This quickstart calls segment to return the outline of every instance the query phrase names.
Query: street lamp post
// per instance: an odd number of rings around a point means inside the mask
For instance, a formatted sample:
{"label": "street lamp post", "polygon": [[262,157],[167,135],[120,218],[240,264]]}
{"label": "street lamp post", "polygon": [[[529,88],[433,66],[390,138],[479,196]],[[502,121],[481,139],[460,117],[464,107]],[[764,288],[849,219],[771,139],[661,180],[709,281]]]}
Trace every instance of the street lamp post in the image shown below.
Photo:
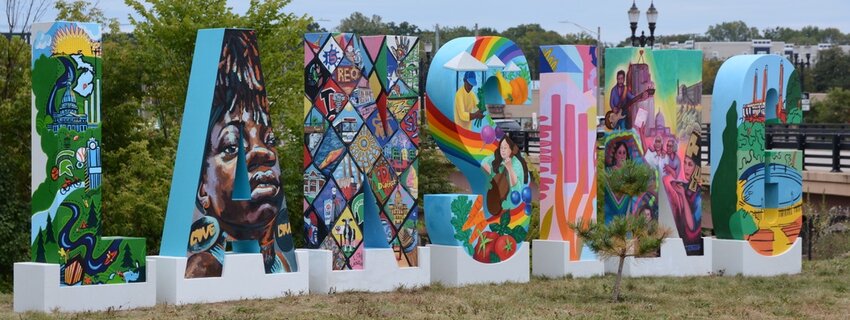
{"label": "street lamp post", "polygon": [[[563,20],[558,23],[566,23],[571,24],[581,29],[585,32],[592,35],[596,34],[596,52],[599,66],[603,66],[604,46],[601,41],[601,27],[597,25],[597,31],[595,32],[577,23],[567,20]],[[602,76],[597,77],[598,83],[597,82],[598,88],[604,87],[604,77]],[[601,102],[602,100],[603,90],[599,90],[599,98]],[[599,104],[597,108],[601,108],[602,105],[603,104]],[[597,111],[601,113],[601,109]],[[636,29],[636,22],[635,27]]]}
{"label": "street lamp post", "polygon": [[806,52],[805,57],[805,61],[801,60],[798,53],[794,53],[793,56],[794,59],[793,62],[800,71],[800,79],[801,89],[805,92],[804,69],[810,66],[810,62],[811,54]]}
{"label": "street lamp post", "polygon": [[646,13],[649,28],[650,32],[650,36],[648,39],[648,43],[650,47],[654,46],[655,40],[654,34],[658,15],[658,12],[654,6],[654,2],[651,2],[650,6]]}
{"label": "street lamp post", "polygon": [[631,35],[631,43],[633,47],[637,46],[636,43],[636,34],[637,26],[639,19],[640,15],[640,11],[637,7],[635,2],[633,0],[633,4],[628,13],[630,23]]}
{"label": "street lamp post", "polygon": [[655,41],[654,33],[656,28],[656,24],[658,16],[658,12],[654,5],[654,0],[651,4],[646,13],[650,34],[647,38],[644,31],[641,31],[640,37],[636,36],[637,27],[640,16],[640,11],[636,5],[635,1],[633,0],[633,4],[627,13],[628,13],[631,32],[631,43],[634,48],[639,44],[642,48],[648,44],[651,48],[654,45]]}

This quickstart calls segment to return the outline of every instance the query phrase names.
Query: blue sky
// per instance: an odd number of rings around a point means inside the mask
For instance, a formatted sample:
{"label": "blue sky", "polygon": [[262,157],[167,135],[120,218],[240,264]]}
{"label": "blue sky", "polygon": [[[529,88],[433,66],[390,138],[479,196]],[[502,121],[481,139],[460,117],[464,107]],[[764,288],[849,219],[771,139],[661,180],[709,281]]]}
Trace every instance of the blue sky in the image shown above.
{"label": "blue sky", "polygon": [[[463,25],[471,27],[476,23],[501,30],[524,23],[540,23],[544,28],[563,33],[577,33],[582,31],[580,27],[559,21],[571,21],[594,31],[601,26],[603,41],[617,43],[630,35],[626,13],[631,5],[631,0],[598,0],[594,1],[554,0],[528,0],[522,1],[488,0],[293,0],[285,9],[298,14],[310,14],[324,27],[331,30],[338,25],[340,20],[356,10],[368,15],[378,14],[386,21],[407,21],[425,29],[433,29],[435,23],[448,26]],[[743,20],[749,25],[761,29],[778,26],[798,28],[808,25],[837,28],[846,33],[850,32],[850,21],[847,14],[850,10],[850,0],[815,0],[805,1],[775,0],[771,1],[753,0],[656,0],[655,5],[659,12],[657,34],[704,33],[710,25],[726,21]],[[101,0],[99,5],[109,16],[118,18],[123,24],[128,22],[127,16],[133,12],[122,0]],[[637,5],[642,13],[638,31],[646,29],[645,12],[650,4],[650,0],[638,0]],[[244,12],[248,5],[248,0],[227,0],[236,12]],[[50,21],[55,17],[55,10],[47,13],[43,20]]]}

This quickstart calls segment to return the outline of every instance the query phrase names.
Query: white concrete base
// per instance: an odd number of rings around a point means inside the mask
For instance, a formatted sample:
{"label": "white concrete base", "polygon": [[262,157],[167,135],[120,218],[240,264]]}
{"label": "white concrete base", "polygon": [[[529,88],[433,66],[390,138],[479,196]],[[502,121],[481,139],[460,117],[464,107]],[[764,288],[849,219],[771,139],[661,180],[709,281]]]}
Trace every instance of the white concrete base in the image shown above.
{"label": "white concrete base", "polygon": [[[642,258],[637,258],[629,257],[625,259],[623,270],[623,276],[628,277],[642,277],[665,276],[683,277],[690,276],[706,276],[712,274],[712,242],[704,238],[704,256],[687,256],[684,248],[683,241],[679,238],[667,238],[661,246],[661,257]],[[605,272],[616,274],[618,267],[619,258],[614,257],[605,260]]]}
{"label": "white concrete base", "polygon": [[513,256],[505,261],[489,264],[476,261],[465,252],[462,246],[429,245],[432,251],[431,270],[431,283],[439,282],[445,286],[456,287],[472,284],[485,283],[499,283],[508,282],[525,283],[530,281],[529,262],[529,243],[523,242]]}
{"label": "white concrete base", "polygon": [[113,309],[123,310],[155,306],[157,266],[155,260],[148,257],[146,261],[146,282],[79,286],[60,286],[60,264],[26,262],[14,264],[14,297],[13,308],[15,312],[24,312],[28,311],[49,312],[55,311],[68,312],[101,311]]}
{"label": "white concrete base", "polygon": [[408,267],[400,268],[395,257],[395,252],[390,248],[371,248],[365,249],[364,268],[360,270],[350,270],[332,271],[332,252],[327,250],[309,249],[310,268],[309,281],[310,293],[321,294],[350,291],[379,292],[393,291],[399,288],[415,288],[430,285],[431,269],[431,250],[427,247],[418,247],[418,267]]}
{"label": "white concrete base", "polygon": [[156,302],[177,305],[196,303],[207,303],[238,300],[252,298],[275,298],[291,295],[304,294],[308,293],[308,281],[309,263],[306,252],[297,249],[295,253],[299,269],[297,272],[266,274],[264,269],[262,255],[258,253],[247,254],[241,253],[226,253],[224,267],[221,277],[199,278],[185,279],[185,273],[187,262],[187,257],[175,257],[159,256],[153,257],[158,265]]}
{"label": "white concrete base", "polygon": [[564,277],[569,275],[575,278],[585,278],[604,275],[605,271],[605,266],[603,261],[594,260],[576,261],[569,261],[570,241],[544,240],[532,240],[532,274],[536,276],[543,276],[551,278],[555,278]]}
{"label": "white concrete base", "polygon": [[714,255],[713,268],[713,273],[731,276],[740,274],[744,276],[772,276],[786,274],[799,274],[802,270],[802,238],[798,237],[790,249],[780,255],[774,256],[765,256],[760,254],[753,250],[748,241],[742,240],[730,240],[711,238],[706,238],[706,243],[712,243]]}

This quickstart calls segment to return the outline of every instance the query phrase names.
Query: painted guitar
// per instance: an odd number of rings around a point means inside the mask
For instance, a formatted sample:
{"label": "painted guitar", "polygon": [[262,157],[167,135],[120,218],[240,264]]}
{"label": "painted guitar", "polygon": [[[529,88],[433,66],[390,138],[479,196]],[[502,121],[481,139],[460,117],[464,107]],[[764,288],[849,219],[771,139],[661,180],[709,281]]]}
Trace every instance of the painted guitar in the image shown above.
{"label": "painted guitar", "polygon": [[[612,110],[608,111],[605,115],[605,125],[609,130],[613,130],[616,126],[619,121],[628,117],[628,115],[623,111],[630,108],[638,102],[645,100],[654,94],[655,90],[654,88],[650,88],[641,93],[637,96],[632,99],[622,107],[618,108],[620,110]],[[631,125],[627,122],[626,129],[630,129]]]}

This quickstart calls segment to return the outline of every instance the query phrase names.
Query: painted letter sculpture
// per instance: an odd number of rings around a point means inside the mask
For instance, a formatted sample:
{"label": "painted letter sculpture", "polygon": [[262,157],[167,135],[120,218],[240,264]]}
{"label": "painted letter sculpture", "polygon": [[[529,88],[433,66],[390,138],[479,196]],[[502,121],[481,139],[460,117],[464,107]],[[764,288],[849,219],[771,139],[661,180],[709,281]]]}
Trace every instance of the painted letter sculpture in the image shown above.
{"label": "painted letter sculpture", "polygon": [[711,185],[712,215],[716,236],[721,239],[746,240],[757,253],[770,257],[781,254],[794,245],[802,226],[802,165],[803,157],[801,151],[771,149],[765,145],[765,125],[773,123],[793,124],[802,123],[802,112],[797,103],[800,99],[800,87],[794,66],[783,57],[772,55],[749,55],[730,58],[720,68],[715,83],[712,106],[711,147]]}
{"label": "painted letter sculpture", "polygon": [[495,36],[457,38],[447,43],[437,51],[428,73],[426,114],[430,133],[446,156],[466,177],[472,189],[473,195],[430,195],[426,197],[426,224],[433,244],[463,247],[475,260],[486,263],[500,262],[510,258],[526,238],[532,205],[532,193],[529,187],[531,176],[517,144],[506,134],[496,127],[485,104],[526,104],[530,102],[529,88],[530,78],[527,60],[517,45],[509,39]]}
{"label": "painted letter sculpture", "polygon": [[683,241],[687,255],[703,255],[703,241],[701,235],[701,167],[699,142],[701,113],[701,70],[702,56],[700,51],[670,50],[647,50],[640,48],[616,48],[606,50],[606,92],[604,122],[606,132],[604,161],[606,170],[618,168],[627,159],[651,166],[655,172],[647,192],[638,196],[615,194],[609,187],[604,190],[604,206],[605,220],[609,221],[616,215],[641,214],[673,229]]}
{"label": "painted letter sculpture", "polygon": [[101,148],[101,28],[97,23],[56,22],[34,24],[31,31],[34,39],[32,54],[33,117],[32,130],[33,141],[39,143],[32,148],[32,198],[31,261],[60,264],[60,284],[70,286],[145,281],[145,238],[101,237],[102,181]]}
{"label": "painted letter sculpture", "polygon": [[581,241],[568,224],[587,225],[596,219],[596,170],[595,155],[597,92],[597,63],[596,46],[541,46],[539,54],[540,78],[540,206],[541,217],[540,239],[570,241],[569,261],[596,260],[594,252],[582,249]]}
{"label": "painted letter sculpture", "polygon": [[399,267],[418,266],[418,248],[417,214],[418,182],[419,106],[418,99],[419,77],[419,53],[418,38],[403,36],[358,36],[348,33],[312,33],[304,36],[305,67],[304,172],[304,225],[308,248],[319,248],[333,251],[333,270],[363,269],[364,248],[394,248]]}
{"label": "painted letter sculpture", "polygon": [[266,273],[294,272],[298,270],[280,175],[280,168],[276,148],[278,141],[273,131],[255,31],[242,29],[205,29],[198,32],[165,224],[161,252],[163,256],[188,257],[185,278],[220,277],[224,268],[225,242],[232,242],[235,252],[262,254]]}

